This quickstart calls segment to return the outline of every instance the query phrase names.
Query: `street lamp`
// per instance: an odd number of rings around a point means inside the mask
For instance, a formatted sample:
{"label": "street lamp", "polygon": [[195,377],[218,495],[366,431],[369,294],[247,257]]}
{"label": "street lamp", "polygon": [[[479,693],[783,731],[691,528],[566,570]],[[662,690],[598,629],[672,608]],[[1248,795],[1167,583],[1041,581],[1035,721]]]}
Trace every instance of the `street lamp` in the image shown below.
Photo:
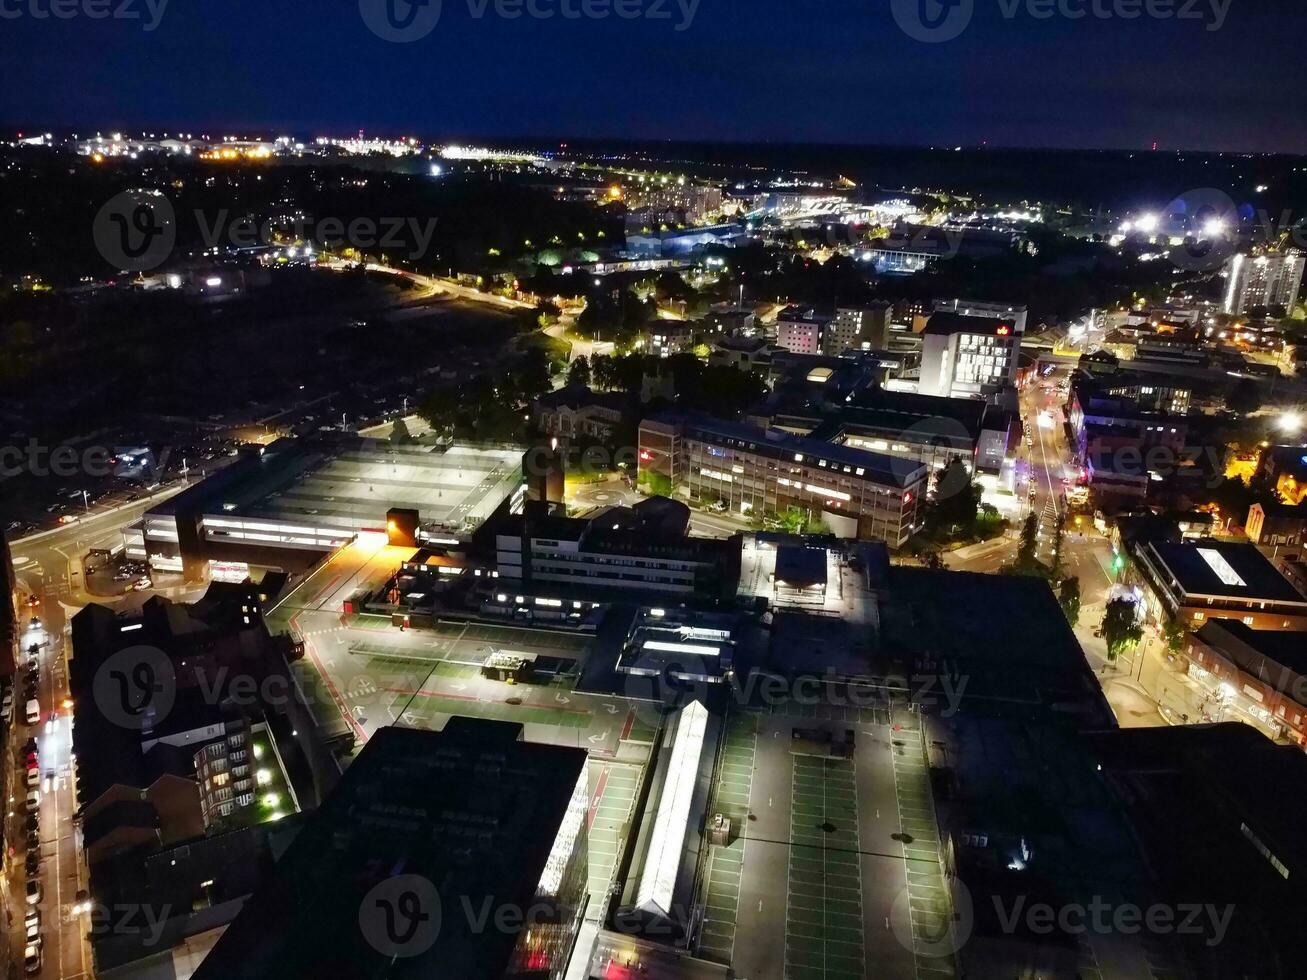
{"label": "street lamp", "polygon": [[1296,411],[1287,411],[1280,415],[1276,422],[1277,427],[1283,432],[1289,435],[1295,435],[1300,432],[1303,426],[1303,419],[1302,414]]}

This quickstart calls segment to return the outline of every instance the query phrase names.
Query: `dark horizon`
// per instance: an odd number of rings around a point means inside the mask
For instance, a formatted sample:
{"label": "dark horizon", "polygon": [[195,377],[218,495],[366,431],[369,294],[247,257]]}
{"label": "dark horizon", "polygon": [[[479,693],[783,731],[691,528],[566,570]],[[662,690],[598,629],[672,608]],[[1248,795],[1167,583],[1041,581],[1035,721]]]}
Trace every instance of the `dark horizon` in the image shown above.
{"label": "dark horizon", "polygon": [[26,138],[44,134],[85,137],[116,132],[135,137],[151,133],[159,137],[183,133],[211,137],[229,136],[271,140],[282,136],[346,138],[362,133],[369,138],[392,140],[412,137],[430,146],[464,143],[475,145],[531,146],[543,152],[565,148],[574,143],[653,148],[660,146],[789,149],[835,149],[918,152],[983,152],[1074,153],[1184,155],[1223,157],[1307,159],[1307,150],[1235,150],[1195,146],[1184,147],[1108,145],[1048,145],[1005,143],[920,143],[887,141],[766,138],[691,138],[609,134],[543,133],[440,132],[439,127],[388,127],[382,130],[345,123],[326,125],[269,123],[265,126],[215,124],[142,122],[50,124],[37,122],[15,123],[0,119],[0,135]]}
{"label": "dark horizon", "polygon": [[[1069,19],[1022,0],[918,0],[930,10],[971,10],[957,36],[934,44],[910,37],[913,0],[850,8],[822,2],[803,9],[775,0],[758,0],[742,18],[739,5],[710,0],[622,0],[649,15],[633,19],[507,19],[479,0],[446,0],[432,32],[410,43],[390,43],[369,28],[362,13],[382,0],[366,0],[313,10],[233,0],[215,17],[207,9],[156,0],[157,26],[146,31],[150,8],[141,0],[138,21],[32,18],[32,0],[6,15],[5,42],[12,54],[0,61],[0,118],[33,120],[46,127],[147,128],[164,120],[224,120],[225,131],[416,132],[480,133],[482,139],[547,139],[564,132],[576,139],[933,147],[970,146],[1061,150],[1106,149],[1214,153],[1307,154],[1307,120],[1288,114],[1294,94],[1307,86],[1307,68],[1298,52],[1307,12],[1268,0],[1207,0],[1173,5],[1187,15],[1126,17],[1134,0],[1092,0],[1112,16]],[[548,10],[581,0],[531,0]]]}

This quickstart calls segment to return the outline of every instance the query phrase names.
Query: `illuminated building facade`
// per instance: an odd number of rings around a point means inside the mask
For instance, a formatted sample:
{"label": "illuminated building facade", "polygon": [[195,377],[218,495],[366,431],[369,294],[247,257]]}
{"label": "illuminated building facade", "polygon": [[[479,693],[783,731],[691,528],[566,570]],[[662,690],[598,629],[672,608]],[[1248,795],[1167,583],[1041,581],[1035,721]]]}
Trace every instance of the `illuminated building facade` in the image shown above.
{"label": "illuminated building facade", "polygon": [[669,417],[644,420],[639,433],[640,470],[658,474],[696,500],[720,502],[736,514],[780,513],[794,507],[823,520],[840,537],[879,539],[897,548],[912,535],[929,472],[927,464],[753,426],[698,417],[680,419]]}

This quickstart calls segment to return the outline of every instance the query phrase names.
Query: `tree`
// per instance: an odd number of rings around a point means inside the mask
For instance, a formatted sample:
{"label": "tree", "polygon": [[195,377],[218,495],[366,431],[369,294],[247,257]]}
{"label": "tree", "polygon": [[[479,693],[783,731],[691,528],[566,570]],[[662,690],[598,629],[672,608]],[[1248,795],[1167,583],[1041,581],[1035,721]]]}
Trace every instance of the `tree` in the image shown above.
{"label": "tree", "polygon": [[593,387],[605,390],[610,390],[617,386],[617,367],[613,357],[606,355],[595,355],[591,361],[591,383]]}
{"label": "tree", "polygon": [[1081,609],[1081,593],[1079,579],[1073,576],[1063,580],[1059,589],[1059,602],[1071,626],[1075,627],[1078,623]]}
{"label": "tree", "polygon": [[412,437],[406,423],[405,419],[401,417],[396,419],[392,427],[392,431],[390,437],[390,442],[400,443],[404,443],[412,441]]}
{"label": "tree", "polygon": [[1038,524],[1038,517],[1033,512],[1028,515],[1023,523],[1017,555],[1016,562],[1018,566],[1027,567],[1033,564],[1036,559]]}
{"label": "tree", "polygon": [[584,387],[589,387],[591,382],[591,367],[586,357],[582,355],[573,360],[568,372],[567,382],[569,386]]}
{"label": "tree", "polygon": [[1243,415],[1258,411],[1264,401],[1259,383],[1248,377],[1239,381],[1231,390],[1226,399],[1226,406],[1230,411]]}
{"label": "tree", "polygon": [[1103,637],[1107,645],[1109,660],[1115,660],[1125,649],[1138,643],[1143,635],[1143,630],[1137,620],[1137,607],[1133,601],[1123,598],[1118,598],[1110,601],[1107,605],[1102,625]]}
{"label": "tree", "polygon": [[960,459],[954,458],[941,471],[936,484],[936,495],[929,519],[934,526],[948,530],[959,528],[970,529],[975,523],[980,505],[981,487],[971,479],[971,475]]}
{"label": "tree", "polygon": [[1054,576],[1060,573],[1062,560],[1062,547],[1065,534],[1065,528],[1067,516],[1066,511],[1062,510],[1058,514],[1055,525],[1053,559],[1052,567]]}
{"label": "tree", "polygon": [[539,303],[535,310],[536,318],[536,322],[540,328],[546,328],[556,324],[561,312],[558,306],[550,301],[546,300]]}
{"label": "tree", "polygon": [[1178,619],[1169,618],[1163,629],[1163,634],[1167,645],[1167,649],[1173,653],[1178,653],[1184,648],[1188,632]]}

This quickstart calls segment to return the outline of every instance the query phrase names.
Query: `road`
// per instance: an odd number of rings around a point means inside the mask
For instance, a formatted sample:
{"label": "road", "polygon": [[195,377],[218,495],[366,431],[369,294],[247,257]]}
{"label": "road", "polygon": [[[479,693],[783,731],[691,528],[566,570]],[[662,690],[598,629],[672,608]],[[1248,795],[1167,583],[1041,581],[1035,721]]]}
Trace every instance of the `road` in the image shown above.
{"label": "road", "polygon": [[564,315],[554,324],[544,329],[545,334],[552,338],[565,341],[571,345],[569,361],[584,356],[589,360],[598,355],[612,355],[615,349],[612,341],[604,342],[589,339],[573,331],[574,318]]}
{"label": "road", "polygon": [[[80,891],[87,888],[87,870],[82,860],[79,826],[72,821],[76,803],[72,780],[71,737],[65,700],[69,695],[67,662],[71,644],[69,619],[92,598],[82,590],[80,557],[93,547],[110,547],[121,539],[121,530],[139,519],[147,508],[182,489],[178,486],[112,511],[91,515],[71,525],[10,542],[18,582],[24,595],[36,595],[41,603],[32,610],[40,617],[42,628],[23,636],[23,651],[33,642],[39,643],[41,723],[29,729],[21,723],[22,706],[16,704],[14,742],[17,751],[29,735],[36,736],[42,784],[39,819],[41,864],[39,874],[45,894],[41,905],[44,952],[43,976],[69,980],[91,975],[91,953],[85,937],[88,924],[85,914],[73,912]],[[25,883],[21,875],[12,883],[8,906],[14,913],[11,949],[21,951]],[[26,841],[22,805],[10,808],[9,840]],[[22,782],[24,761],[16,756],[8,761]]]}

